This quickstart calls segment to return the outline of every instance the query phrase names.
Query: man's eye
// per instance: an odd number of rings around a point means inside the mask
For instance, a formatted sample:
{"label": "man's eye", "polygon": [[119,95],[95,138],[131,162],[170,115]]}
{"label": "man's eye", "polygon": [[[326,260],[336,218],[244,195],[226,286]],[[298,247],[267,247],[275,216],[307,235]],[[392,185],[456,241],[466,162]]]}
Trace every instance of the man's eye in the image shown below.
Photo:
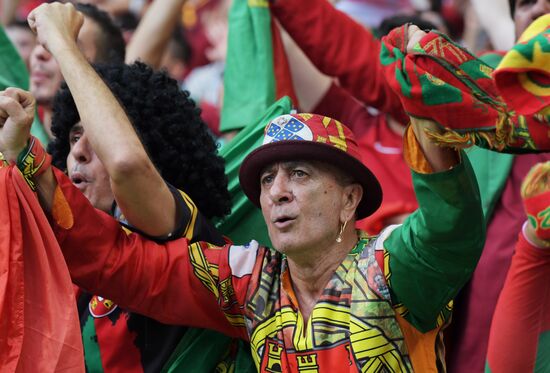
{"label": "man's eye", "polygon": [[261,178],[261,183],[262,185],[266,185],[272,183],[273,181],[273,175],[266,175]]}
{"label": "man's eye", "polygon": [[70,144],[74,144],[79,141],[80,137],[80,135],[75,135],[71,136],[69,140]]}
{"label": "man's eye", "polygon": [[299,177],[299,178],[307,176],[307,175],[304,171],[297,169],[298,170],[293,170],[292,175],[293,173],[293,176]]}

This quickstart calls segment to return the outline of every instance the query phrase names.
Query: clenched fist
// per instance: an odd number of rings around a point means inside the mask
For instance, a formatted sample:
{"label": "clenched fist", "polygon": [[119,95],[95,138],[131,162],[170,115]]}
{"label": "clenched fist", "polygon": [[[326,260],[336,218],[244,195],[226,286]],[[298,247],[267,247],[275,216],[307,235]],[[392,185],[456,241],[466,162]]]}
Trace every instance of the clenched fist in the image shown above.
{"label": "clenched fist", "polygon": [[31,12],[27,19],[30,27],[37,35],[37,41],[54,55],[62,48],[72,45],[76,45],[76,40],[81,27],[82,27],[84,20],[83,14],[76,10],[72,4],[50,3],[52,4],[42,4]]}
{"label": "clenched fist", "polygon": [[26,147],[30,134],[30,129],[33,121],[35,109],[35,99],[29,92],[16,88],[9,88],[4,91],[0,91],[0,151],[8,161],[16,161],[18,154]]}

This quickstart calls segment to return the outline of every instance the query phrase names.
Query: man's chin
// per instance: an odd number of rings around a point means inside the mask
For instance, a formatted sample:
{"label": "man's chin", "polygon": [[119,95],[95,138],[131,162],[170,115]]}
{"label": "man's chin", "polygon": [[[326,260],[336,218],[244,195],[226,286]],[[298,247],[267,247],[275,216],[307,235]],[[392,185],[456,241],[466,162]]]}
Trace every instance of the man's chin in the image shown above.
{"label": "man's chin", "polygon": [[36,100],[37,105],[41,106],[50,107],[52,106],[53,98],[53,97],[45,95],[37,94],[33,94]]}
{"label": "man's chin", "polygon": [[279,240],[281,241],[276,240],[272,240],[273,248],[275,249],[279,252],[286,255],[292,254],[294,252],[299,249],[296,244],[297,243],[287,240]]}

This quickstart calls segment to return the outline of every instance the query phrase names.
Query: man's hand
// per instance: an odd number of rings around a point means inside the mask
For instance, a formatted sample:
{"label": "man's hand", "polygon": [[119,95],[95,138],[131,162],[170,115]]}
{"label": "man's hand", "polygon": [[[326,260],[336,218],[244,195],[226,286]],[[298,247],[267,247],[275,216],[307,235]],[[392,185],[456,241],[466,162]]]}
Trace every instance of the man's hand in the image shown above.
{"label": "man's hand", "polygon": [[539,163],[532,167],[522,184],[521,193],[523,200],[524,208],[528,217],[529,224],[526,225],[524,233],[530,241],[541,247],[550,247],[550,160],[549,162]]}
{"label": "man's hand", "polygon": [[84,16],[79,12],[75,8],[71,3],[62,4],[60,3],[53,3],[49,4],[42,4],[31,12],[27,19],[30,27],[37,35],[37,41],[55,56],[60,49],[69,47],[73,47],[77,48],[76,43],[77,36],[84,21]]}
{"label": "man's hand", "polygon": [[16,161],[18,155],[27,145],[30,134],[30,129],[33,121],[35,109],[35,99],[29,92],[16,88],[9,88],[4,91],[0,91],[0,151],[4,156],[7,161]]}
{"label": "man's hand", "polygon": [[408,53],[412,53],[414,47],[426,34],[427,33],[421,30],[415,25],[410,24],[407,29],[408,35],[407,34],[408,40],[406,49]]}

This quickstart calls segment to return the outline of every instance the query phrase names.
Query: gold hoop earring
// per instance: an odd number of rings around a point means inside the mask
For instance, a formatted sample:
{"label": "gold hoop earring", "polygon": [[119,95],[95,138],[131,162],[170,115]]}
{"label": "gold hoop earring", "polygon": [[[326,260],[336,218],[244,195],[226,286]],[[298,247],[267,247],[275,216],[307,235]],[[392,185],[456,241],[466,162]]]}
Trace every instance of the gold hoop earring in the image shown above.
{"label": "gold hoop earring", "polygon": [[347,223],[347,221],[346,221],[341,225],[340,230],[337,236],[336,241],[337,243],[341,243],[343,239],[342,236],[344,230],[345,230]]}

